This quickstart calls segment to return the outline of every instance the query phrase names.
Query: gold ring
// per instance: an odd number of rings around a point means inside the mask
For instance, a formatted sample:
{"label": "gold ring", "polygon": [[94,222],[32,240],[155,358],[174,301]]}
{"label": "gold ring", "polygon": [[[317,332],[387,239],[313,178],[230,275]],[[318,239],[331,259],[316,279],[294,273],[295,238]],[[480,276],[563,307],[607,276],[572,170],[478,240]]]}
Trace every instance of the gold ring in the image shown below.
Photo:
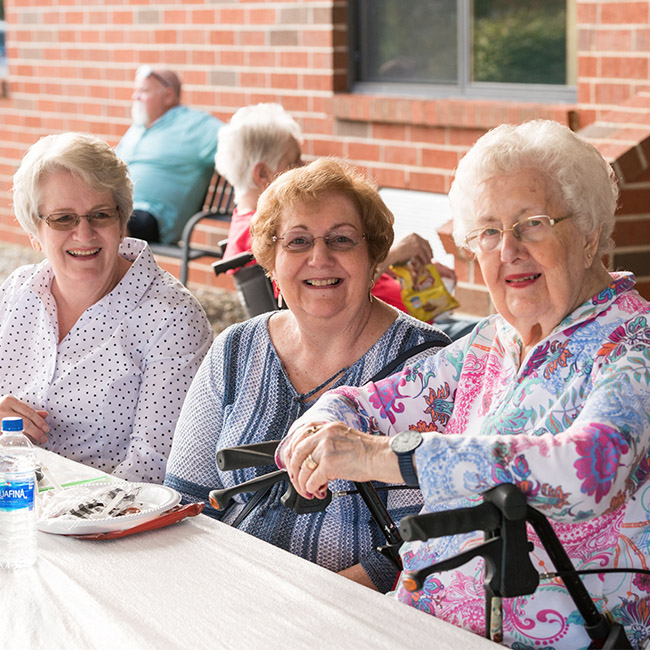
{"label": "gold ring", "polygon": [[321,426],[322,425],[312,425],[305,430],[305,435],[309,436],[316,433],[320,430]]}
{"label": "gold ring", "polygon": [[311,471],[315,470],[318,466],[318,464],[314,459],[310,453],[306,459],[305,459],[304,463],[307,467]]}

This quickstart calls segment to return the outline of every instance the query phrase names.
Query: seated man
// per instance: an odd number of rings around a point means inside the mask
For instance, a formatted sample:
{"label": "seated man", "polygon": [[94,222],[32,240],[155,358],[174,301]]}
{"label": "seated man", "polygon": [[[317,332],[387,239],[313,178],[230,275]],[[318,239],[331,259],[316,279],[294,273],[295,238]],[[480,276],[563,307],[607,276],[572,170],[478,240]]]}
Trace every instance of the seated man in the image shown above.
{"label": "seated man", "polygon": [[[281,105],[273,103],[262,103],[240,108],[220,132],[220,142],[215,161],[217,170],[234,187],[236,208],[233,214],[224,259],[251,250],[249,224],[255,212],[259,196],[277,175],[293,167],[302,165],[301,152],[302,133],[298,124]],[[410,262],[418,269],[430,262],[433,255],[429,242],[417,234],[413,233],[394,243],[380,268],[380,274],[372,290],[372,294],[392,306],[407,312],[401,297],[401,287],[399,281],[387,272],[389,265]],[[455,279],[454,271],[436,262],[441,276]]]}
{"label": "seated man", "polygon": [[183,228],[189,217],[202,208],[202,201],[214,171],[214,156],[217,148],[218,134],[222,122],[211,115],[181,105],[181,81],[173,71],[142,66],[137,71],[133,95],[132,114],[133,123],[116,148],[116,152],[128,165],[130,175],[135,183],[134,212],[128,224],[129,235],[151,242],[174,243],[180,239]]}

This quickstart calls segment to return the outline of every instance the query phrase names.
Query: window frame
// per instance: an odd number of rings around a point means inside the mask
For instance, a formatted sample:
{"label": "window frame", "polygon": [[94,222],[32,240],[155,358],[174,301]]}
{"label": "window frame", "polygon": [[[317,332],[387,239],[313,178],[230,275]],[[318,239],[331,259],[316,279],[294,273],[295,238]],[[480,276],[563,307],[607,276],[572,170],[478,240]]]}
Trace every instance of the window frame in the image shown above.
{"label": "window frame", "polygon": [[577,99],[576,69],[577,65],[577,53],[576,0],[566,0],[567,12],[567,54],[568,64],[567,77],[574,82],[564,85],[479,82],[470,81],[471,22],[472,0],[457,0],[458,10],[458,84],[399,82],[378,82],[358,81],[358,77],[362,53],[361,48],[359,8],[359,0],[349,0],[348,7],[348,87],[352,93],[374,95],[388,95],[419,98],[491,99],[537,103],[575,103]]}

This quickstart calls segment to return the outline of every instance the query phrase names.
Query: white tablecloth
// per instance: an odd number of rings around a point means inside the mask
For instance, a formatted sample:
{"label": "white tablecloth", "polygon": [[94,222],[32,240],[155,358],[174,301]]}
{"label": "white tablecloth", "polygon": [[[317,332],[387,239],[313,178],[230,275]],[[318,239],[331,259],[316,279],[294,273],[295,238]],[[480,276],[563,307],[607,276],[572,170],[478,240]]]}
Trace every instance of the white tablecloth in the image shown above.
{"label": "white tablecloth", "polygon": [[[498,648],[495,644],[413,609],[201,514],[163,529],[111,541],[87,541],[39,532],[39,559],[34,567],[14,571],[0,570],[0,648],[10,650],[66,650],[271,649],[293,649],[314,648],[367,650],[426,648],[464,650]],[[56,476],[69,480],[74,474],[75,466],[51,454],[39,452]]]}

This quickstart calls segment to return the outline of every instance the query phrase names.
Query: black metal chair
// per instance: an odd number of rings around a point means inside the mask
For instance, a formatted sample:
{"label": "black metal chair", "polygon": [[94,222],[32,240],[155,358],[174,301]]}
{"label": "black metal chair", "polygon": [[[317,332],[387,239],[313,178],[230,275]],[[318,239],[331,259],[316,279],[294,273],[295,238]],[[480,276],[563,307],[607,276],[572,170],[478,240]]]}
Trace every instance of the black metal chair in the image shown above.
{"label": "black metal chair", "polygon": [[201,221],[208,220],[222,222],[226,224],[230,222],[234,205],[234,189],[220,174],[215,174],[207,190],[203,204],[204,208],[189,218],[183,230],[181,244],[171,244],[151,243],[150,247],[154,254],[166,256],[181,260],[181,275],[180,280],[185,286],[187,283],[189,262],[200,258],[211,257],[218,259],[222,256],[223,250],[203,247],[192,246],[191,241],[192,234],[195,228]]}

